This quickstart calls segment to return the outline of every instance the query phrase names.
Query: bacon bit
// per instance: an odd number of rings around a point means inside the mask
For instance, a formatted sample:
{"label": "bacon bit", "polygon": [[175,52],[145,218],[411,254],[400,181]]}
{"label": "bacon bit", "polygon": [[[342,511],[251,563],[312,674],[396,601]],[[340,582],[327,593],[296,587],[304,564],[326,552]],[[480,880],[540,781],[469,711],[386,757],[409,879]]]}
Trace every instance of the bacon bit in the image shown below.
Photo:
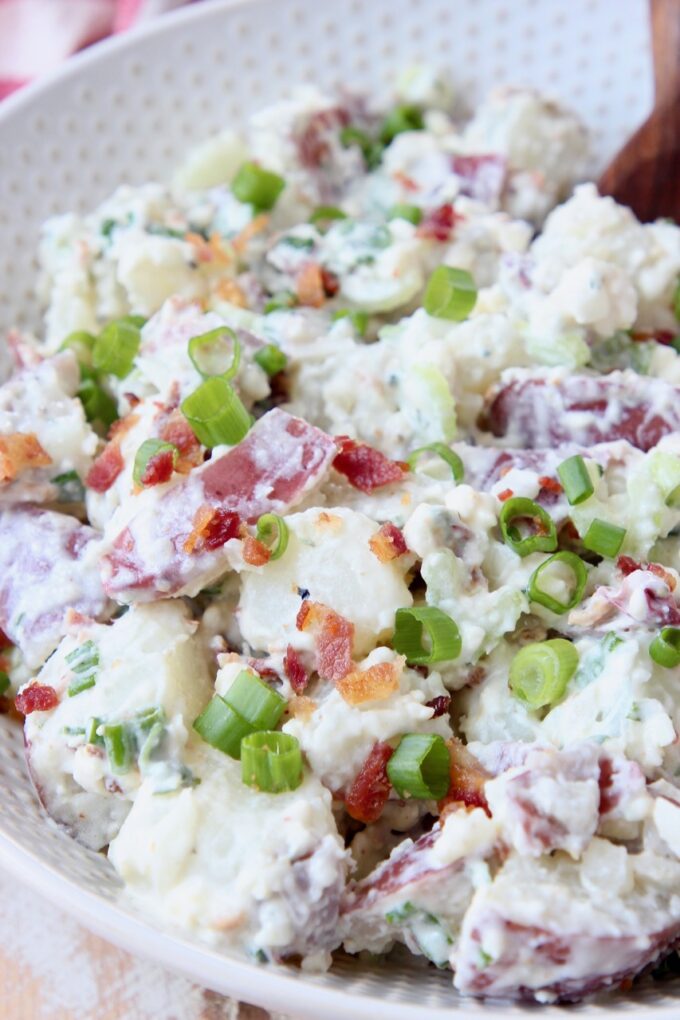
{"label": "bacon bit", "polygon": [[395,171],[392,175],[393,179],[406,190],[411,192],[415,192],[419,190],[418,184],[411,178],[402,171]]}
{"label": "bacon bit", "polygon": [[297,629],[303,631],[314,629],[316,639],[317,671],[325,679],[337,682],[348,674],[352,668],[352,647],[354,632],[354,625],[339,614],[323,604],[306,599],[302,604],[296,618]]}
{"label": "bacon bit", "polygon": [[220,280],[215,288],[215,293],[218,298],[241,308],[248,308],[248,303],[247,297],[244,291],[234,280],[226,279]]}
{"label": "bacon bit", "polygon": [[48,466],[52,463],[52,459],[43,448],[34,433],[25,433],[17,432],[0,438],[0,482],[7,482],[11,481],[24,470]]}
{"label": "bacon bit", "polygon": [[318,263],[308,262],[301,269],[296,278],[295,285],[295,291],[299,304],[319,308],[327,301],[322,268]]}
{"label": "bacon bit", "polygon": [[6,635],[4,631],[0,627],[0,650],[3,650],[7,648],[13,647],[13,643],[10,638]]}
{"label": "bacon bit", "polygon": [[450,787],[446,796],[439,804],[440,814],[448,805],[462,803],[468,807],[481,807],[490,818],[491,814],[484,792],[484,786],[490,775],[477,760],[458,739],[454,738],[447,742],[450,755]]}
{"label": "bacon bit", "polygon": [[336,682],[336,688],[347,703],[354,705],[363,703],[367,701],[377,701],[386,699],[399,690],[399,678],[403,670],[405,659],[401,657],[395,661],[379,663],[362,671],[357,670],[350,672]]}
{"label": "bacon bit", "polygon": [[499,493],[498,493],[497,497],[501,502],[505,502],[514,495],[513,490],[509,489],[506,489]]}
{"label": "bacon bit", "polygon": [[393,753],[392,746],[383,742],[379,742],[374,745],[345,797],[345,807],[349,815],[356,820],[369,824],[378,820],[383,811],[389,796],[391,785],[387,777],[386,766]]}
{"label": "bacon bit", "polygon": [[[135,394],[130,392],[125,392],[123,395],[125,399],[131,408],[135,407],[141,403],[141,398]],[[111,427],[113,428],[113,424]]]}
{"label": "bacon bit", "polygon": [[119,441],[140,421],[139,415],[134,413],[130,413],[125,416],[113,422],[109,429],[107,436],[109,442],[115,438]]}
{"label": "bacon bit", "polygon": [[562,486],[557,479],[547,476],[541,476],[538,480],[540,488],[548,491],[557,495],[563,491]]}
{"label": "bacon bit", "polygon": [[15,706],[18,711],[25,716],[30,714],[35,711],[47,711],[56,707],[59,703],[59,698],[55,689],[51,686],[41,685],[37,683],[32,683],[16,696],[15,701]]}
{"label": "bacon bit", "polygon": [[677,582],[675,577],[660,564],[653,563],[649,563],[646,568],[665,582],[671,592],[675,590]]}
{"label": "bacon bit", "polygon": [[266,564],[271,557],[271,552],[265,544],[252,536],[248,535],[245,539],[243,545],[242,554],[244,561],[250,565],[258,567]]}
{"label": "bacon bit", "polygon": [[171,479],[174,471],[175,461],[175,452],[171,450],[165,450],[157,453],[150,457],[140,478],[142,486],[151,486],[167,482]]}
{"label": "bacon bit", "polygon": [[108,491],[124,469],[124,461],[120,450],[118,437],[105,446],[103,451],[94,461],[85,479],[85,485],[94,491],[101,493]]}
{"label": "bacon bit", "polygon": [[[249,667],[261,677],[271,679],[276,681],[280,681],[280,674],[268,664],[268,659],[259,659],[250,657],[247,661]],[[239,656],[235,655],[233,661],[239,661]]]}
{"label": "bacon bit", "polygon": [[238,537],[240,524],[240,519],[237,513],[230,511],[204,504],[195,512],[192,531],[184,542],[184,551],[189,554],[193,553],[198,545],[199,551],[217,549],[224,545],[229,539]]}
{"label": "bacon bit", "polygon": [[193,247],[193,254],[197,262],[202,263],[206,263],[213,262],[217,264],[226,265],[232,261],[231,255],[223,246],[222,239],[218,233],[214,232],[207,241],[202,235],[192,232],[188,232],[183,239]]}
{"label": "bacon bit", "polygon": [[335,437],[339,450],[333,462],[334,468],[346,477],[352,486],[366,493],[371,493],[374,489],[403,480],[404,475],[408,470],[408,464],[391,460],[379,451],[367,444],[357,442],[346,436]]}
{"label": "bacon bit", "polygon": [[617,567],[625,577],[637,571],[642,569],[642,565],[627,555],[618,556],[616,563]]}
{"label": "bacon bit", "polygon": [[388,562],[408,552],[408,548],[401,530],[388,520],[379,529],[369,540],[369,547],[381,563]]}
{"label": "bacon bit", "polygon": [[637,330],[630,333],[631,339],[636,342],[655,341],[663,345],[667,346],[671,345],[677,334],[669,330]]}
{"label": "bacon bit", "polygon": [[335,532],[341,530],[343,523],[343,519],[336,514],[332,514],[326,511],[321,511],[318,515],[316,521],[316,526],[320,528],[324,528],[330,531]]}
{"label": "bacon bit", "polygon": [[654,574],[662,580],[663,580],[671,592],[675,590],[677,583],[675,576],[664,568],[661,564],[653,563],[644,564],[638,562],[626,555],[622,555],[617,558],[616,565],[620,572],[626,577],[637,571],[646,570]]}
{"label": "bacon bit", "polygon": [[257,216],[236,235],[231,241],[232,246],[237,253],[242,253],[248,243],[252,238],[266,229],[270,219],[269,215],[262,213]]}
{"label": "bacon bit", "polygon": [[[289,644],[286,653],[283,659],[283,665],[284,673],[290,683],[293,690],[297,695],[301,695],[306,688],[309,682],[309,675],[297,651]],[[302,605],[306,605],[305,601]]]}
{"label": "bacon bit", "polygon": [[175,465],[175,470],[182,474],[188,474],[194,466],[199,466],[203,461],[203,457],[200,444],[188,422],[179,409],[174,409],[162,429],[159,438],[175,446],[179,452],[179,456]]}
{"label": "bacon bit", "polygon": [[462,217],[458,216],[451,204],[447,203],[426,213],[416,231],[417,236],[442,242],[448,241],[456,224]]}
{"label": "bacon bit", "polygon": [[433,714],[432,718],[437,718],[446,714],[450,708],[451,698],[449,695],[441,695],[443,696],[438,696],[426,703],[426,707],[429,707],[433,709]]}
{"label": "bacon bit", "polygon": [[292,718],[300,719],[304,722],[309,720],[318,707],[316,702],[307,696],[294,696],[288,701],[287,710]]}
{"label": "bacon bit", "polygon": [[334,297],[338,292],[340,288],[340,282],[338,277],[332,272],[322,267],[321,272],[322,282],[325,295],[329,298]]}

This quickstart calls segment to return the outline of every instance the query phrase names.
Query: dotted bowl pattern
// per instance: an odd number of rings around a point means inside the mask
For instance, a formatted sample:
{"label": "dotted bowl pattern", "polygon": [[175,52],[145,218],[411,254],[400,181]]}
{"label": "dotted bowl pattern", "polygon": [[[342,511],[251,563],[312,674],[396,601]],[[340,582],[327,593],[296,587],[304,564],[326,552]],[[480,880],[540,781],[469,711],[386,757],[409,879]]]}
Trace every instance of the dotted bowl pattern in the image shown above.
{"label": "dotted bowl pattern", "polygon": [[[646,0],[357,0],[216,0],[185,10],[127,38],[92,48],[50,79],[5,102],[0,109],[0,336],[13,326],[40,330],[41,310],[35,297],[36,249],[41,221],[53,213],[92,207],[120,183],[165,178],[187,148],[308,80],[330,89],[346,86],[384,93],[397,71],[413,61],[451,67],[460,91],[473,106],[494,84],[530,84],[551,93],[577,109],[593,133],[595,171],[644,117],[651,106],[652,84]],[[158,931],[124,897],[117,879],[104,857],[84,850],[46,819],[36,799],[25,768],[20,728],[5,716],[0,721],[0,849],[3,860],[63,904],[66,899],[95,928],[148,953],[185,970],[212,987],[307,1015],[363,1018],[387,1010],[396,1018],[454,1015],[458,1018],[526,1015],[523,1007],[462,1002],[451,990],[450,976],[400,954],[382,967],[342,957],[326,976],[299,975],[292,986],[289,972],[255,970],[231,953],[218,954],[198,941]],[[677,1016],[678,999],[652,986],[629,997],[573,1008],[572,1014],[605,1017],[611,1009],[631,1015]],[[564,1016],[561,1010],[546,1008],[541,1015]]]}

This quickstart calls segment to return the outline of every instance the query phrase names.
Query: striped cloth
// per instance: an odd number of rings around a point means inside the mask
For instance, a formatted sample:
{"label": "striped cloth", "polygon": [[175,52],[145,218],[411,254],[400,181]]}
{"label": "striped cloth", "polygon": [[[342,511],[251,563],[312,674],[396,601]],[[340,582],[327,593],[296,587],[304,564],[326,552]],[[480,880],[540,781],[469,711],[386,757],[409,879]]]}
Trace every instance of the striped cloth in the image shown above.
{"label": "striped cloth", "polygon": [[162,12],[178,7],[192,0],[0,0],[0,99],[36,77],[56,67],[71,54],[113,33],[123,31]]}

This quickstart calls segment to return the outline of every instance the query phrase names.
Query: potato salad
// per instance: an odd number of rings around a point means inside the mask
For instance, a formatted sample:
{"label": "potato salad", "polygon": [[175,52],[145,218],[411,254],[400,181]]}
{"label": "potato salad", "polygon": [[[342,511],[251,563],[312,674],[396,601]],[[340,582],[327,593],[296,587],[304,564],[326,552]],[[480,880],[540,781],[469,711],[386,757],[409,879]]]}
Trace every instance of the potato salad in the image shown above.
{"label": "potato salad", "polygon": [[680,231],[670,220],[647,224],[584,181],[589,139],[576,116],[530,89],[498,89],[471,115],[444,76],[416,67],[401,76],[389,101],[304,88],[252,117],[242,135],[228,129],[196,149],[166,182],[121,187],[92,213],[59,215],[44,224],[40,252],[44,331],[8,335],[15,370],[0,388],[0,693],[24,718],[26,755],[34,787],[48,815],[88,848],[105,852],[131,897],[162,924],[262,962],[326,969],[337,951],[383,956],[399,943],[428,965],[451,970],[454,989],[467,996],[565,1002],[675,970],[680,920]]}

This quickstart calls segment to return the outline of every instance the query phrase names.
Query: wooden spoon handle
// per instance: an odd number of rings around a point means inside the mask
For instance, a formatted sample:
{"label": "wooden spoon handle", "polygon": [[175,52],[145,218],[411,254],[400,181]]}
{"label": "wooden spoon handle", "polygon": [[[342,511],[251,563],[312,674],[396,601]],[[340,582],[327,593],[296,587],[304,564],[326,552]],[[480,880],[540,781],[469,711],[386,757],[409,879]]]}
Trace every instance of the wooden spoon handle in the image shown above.
{"label": "wooden spoon handle", "polygon": [[668,103],[680,102],[680,2],[676,0],[650,0],[651,12],[651,24],[655,85],[655,98],[657,107],[664,106]]}

